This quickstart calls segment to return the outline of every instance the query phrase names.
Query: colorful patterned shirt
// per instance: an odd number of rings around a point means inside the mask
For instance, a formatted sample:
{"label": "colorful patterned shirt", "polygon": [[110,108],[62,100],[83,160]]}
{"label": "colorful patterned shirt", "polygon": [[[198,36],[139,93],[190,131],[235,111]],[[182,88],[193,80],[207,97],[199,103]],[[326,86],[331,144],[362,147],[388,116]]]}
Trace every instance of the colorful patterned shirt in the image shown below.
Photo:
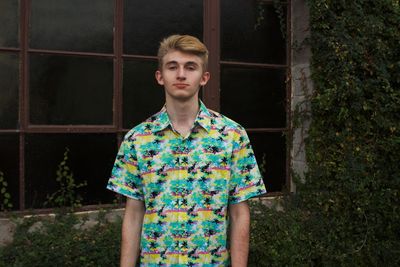
{"label": "colorful patterned shirt", "polygon": [[165,108],[128,132],[120,147],[107,188],[131,198],[144,201],[145,209],[141,239],[141,266],[229,266],[229,252],[227,246],[228,214],[228,205],[238,203],[266,192],[248,137],[243,127],[219,113],[207,109],[200,100],[200,109],[190,134],[185,138],[173,129]]}

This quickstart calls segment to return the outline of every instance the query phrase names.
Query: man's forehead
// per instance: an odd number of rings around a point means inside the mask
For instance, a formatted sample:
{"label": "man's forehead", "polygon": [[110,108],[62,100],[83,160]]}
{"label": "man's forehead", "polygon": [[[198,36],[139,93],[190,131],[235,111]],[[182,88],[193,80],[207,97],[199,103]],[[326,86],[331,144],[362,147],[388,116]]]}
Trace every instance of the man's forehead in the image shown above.
{"label": "man's forehead", "polygon": [[201,65],[202,63],[202,59],[198,56],[193,54],[181,52],[179,51],[170,51],[172,52],[168,52],[163,58],[164,65],[169,64],[173,64],[171,63],[178,64],[194,64]]}

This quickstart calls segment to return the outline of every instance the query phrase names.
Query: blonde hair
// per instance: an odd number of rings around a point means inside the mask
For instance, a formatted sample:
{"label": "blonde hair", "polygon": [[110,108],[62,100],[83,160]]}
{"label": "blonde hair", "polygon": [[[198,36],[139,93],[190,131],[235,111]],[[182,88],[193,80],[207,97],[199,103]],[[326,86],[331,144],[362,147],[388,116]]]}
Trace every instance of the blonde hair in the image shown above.
{"label": "blonde hair", "polygon": [[197,38],[193,36],[187,35],[172,35],[162,40],[160,44],[158,52],[158,67],[161,71],[163,62],[163,58],[166,54],[172,50],[176,50],[178,51],[195,55],[201,58],[203,63],[203,71],[206,71],[208,63],[208,51],[206,46]]}

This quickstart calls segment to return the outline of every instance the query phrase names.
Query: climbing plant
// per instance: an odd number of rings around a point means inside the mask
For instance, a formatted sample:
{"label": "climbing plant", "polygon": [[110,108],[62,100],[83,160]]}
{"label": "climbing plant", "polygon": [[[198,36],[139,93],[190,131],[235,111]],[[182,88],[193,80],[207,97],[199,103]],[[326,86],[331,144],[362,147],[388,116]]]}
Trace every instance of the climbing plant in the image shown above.
{"label": "climbing plant", "polygon": [[56,172],[56,181],[59,187],[55,192],[47,196],[47,199],[44,204],[45,206],[65,208],[66,207],[73,209],[81,206],[82,197],[78,194],[77,190],[87,185],[86,181],[80,183],[76,183],[73,173],[68,165],[68,158],[69,150],[70,149],[66,148],[63,156],[63,160],[59,163],[58,168]]}
{"label": "climbing plant", "polygon": [[8,183],[5,179],[4,173],[0,171],[0,211],[5,211],[9,210],[13,208],[13,205],[11,201],[11,196],[9,192],[8,191]]}
{"label": "climbing plant", "polygon": [[310,41],[312,52],[312,77],[314,84],[314,91],[311,97],[311,115],[312,121],[306,141],[307,160],[309,169],[304,183],[298,183],[298,191],[297,198],[300,206],[309,216],[308,222],[313,226],[310,237],[314,248],[311,256],[316,264],[326,266],[373,266],[383,262],[388,266],[398,265],[400,261],[400,84],[400,12],[399,1],[385,0],[361,0],[347,1],[309,0],[311,33]]}

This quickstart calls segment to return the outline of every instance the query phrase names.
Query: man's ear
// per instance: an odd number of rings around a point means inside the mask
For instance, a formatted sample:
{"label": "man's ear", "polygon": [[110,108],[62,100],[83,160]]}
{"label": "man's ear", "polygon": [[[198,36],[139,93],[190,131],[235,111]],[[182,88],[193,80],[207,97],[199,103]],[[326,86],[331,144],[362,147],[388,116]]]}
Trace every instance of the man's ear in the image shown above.
{"label": "man's ear", "polygon": [[200,80],[200,85],[202,86],[206,85],[208,81],[210,78],[210,73],[208,72],[204,72],[202,75],[201,82]]}
{"label": "man's ear", "polygon": [[164,85],[164,83],[161,71],[157,70],[155,73],[155,78],[157,81],[159,85]]}

